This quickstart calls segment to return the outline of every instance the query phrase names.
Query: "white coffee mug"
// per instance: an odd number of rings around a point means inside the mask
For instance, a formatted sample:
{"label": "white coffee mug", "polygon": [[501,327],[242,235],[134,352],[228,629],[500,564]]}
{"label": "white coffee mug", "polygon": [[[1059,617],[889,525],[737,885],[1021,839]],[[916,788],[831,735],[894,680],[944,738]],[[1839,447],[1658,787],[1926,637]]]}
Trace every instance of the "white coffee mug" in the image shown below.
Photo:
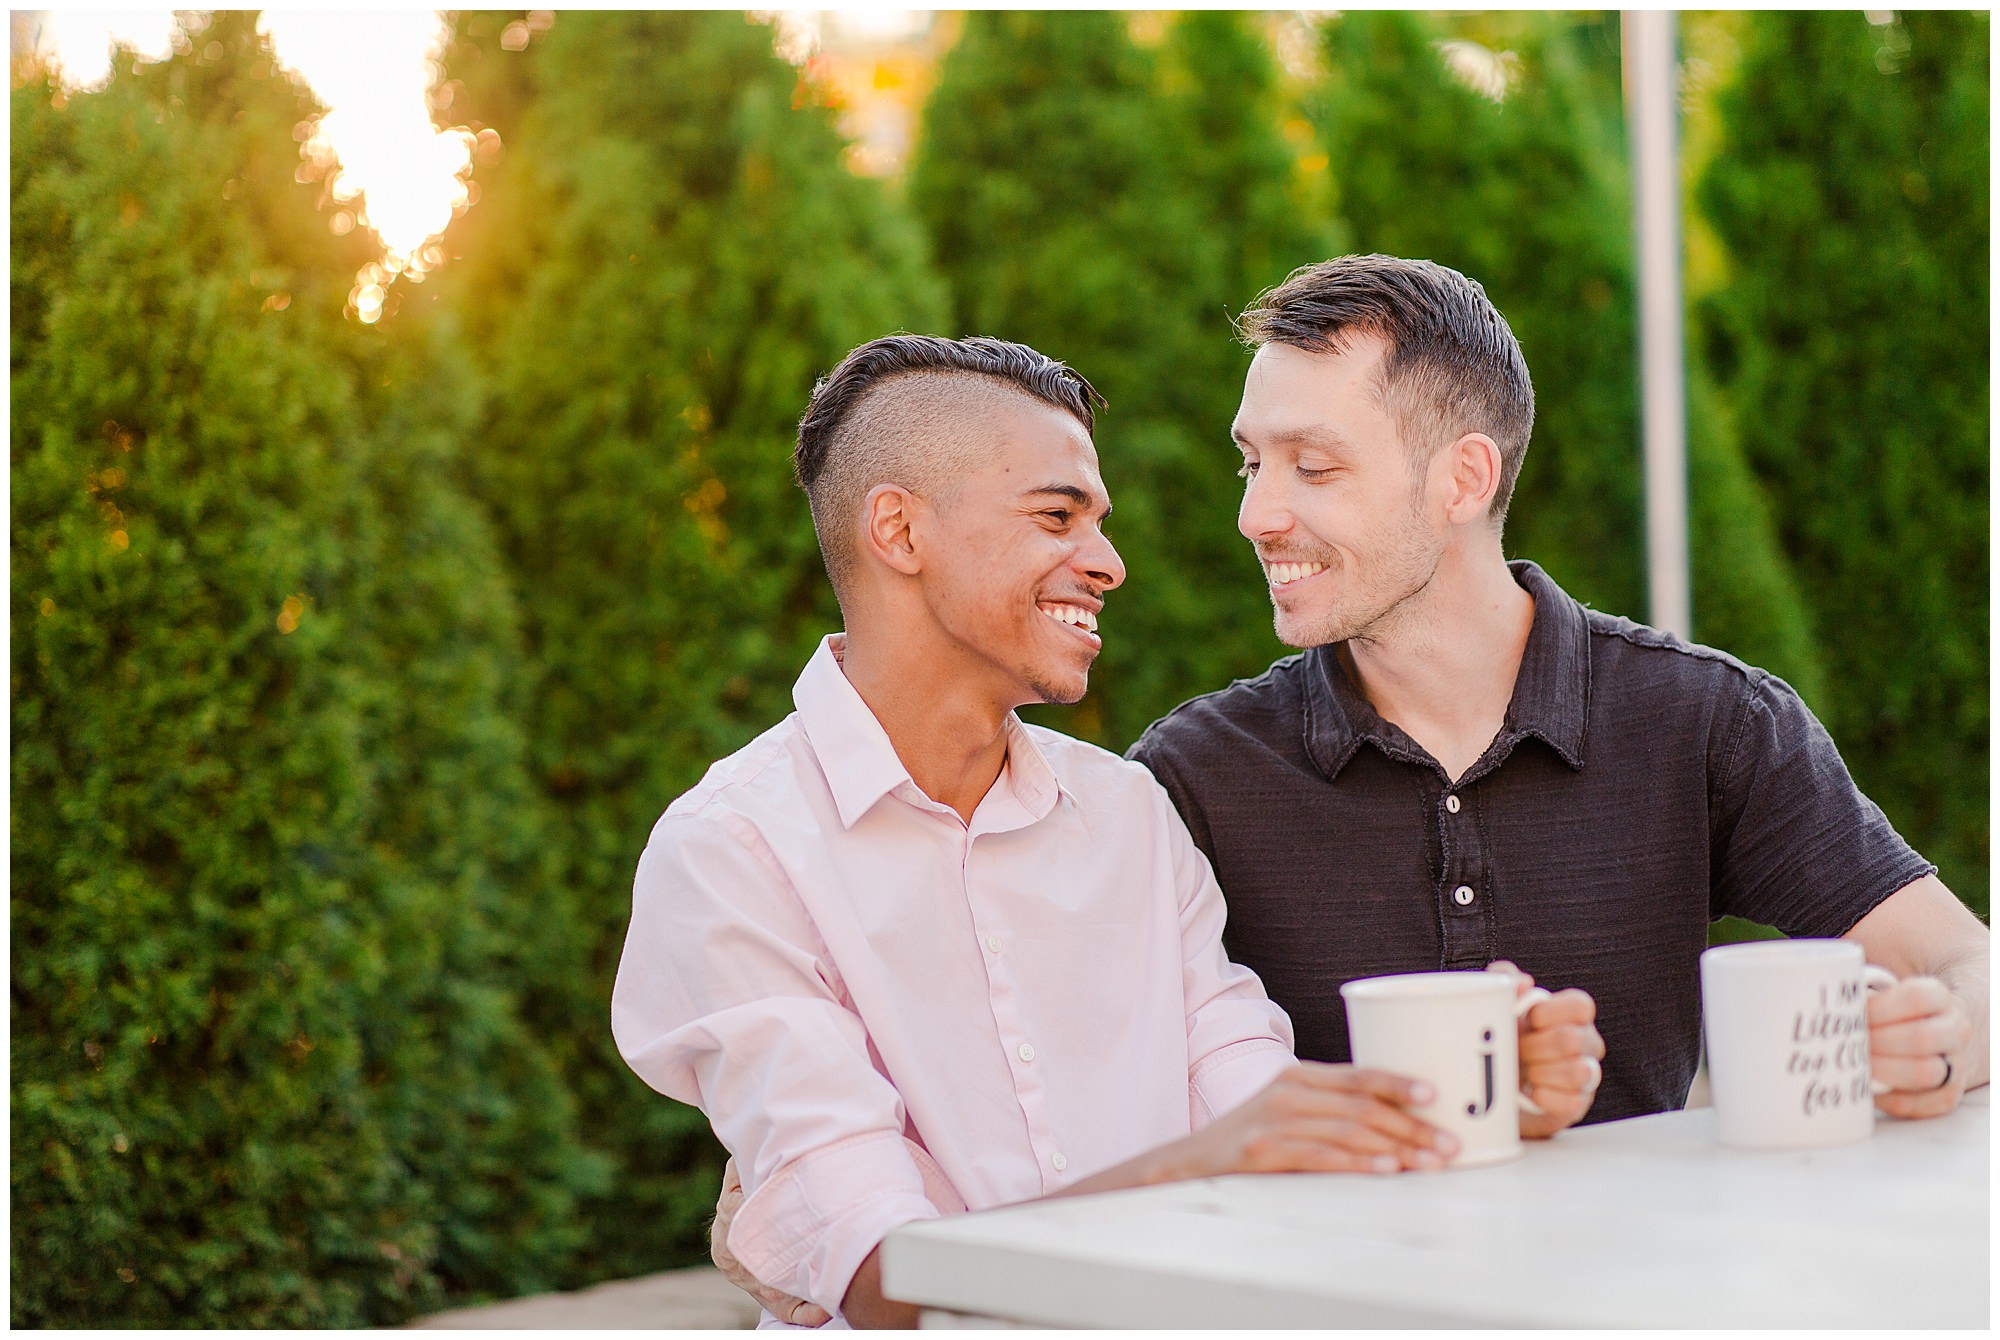
{"label": "white coffee mug", "polygon": [[1516,1000],[1513,977],[1484,970],[1391,975],[1355,980],[1342,985],[1352,1060],[1358,1066],[1427,1081],[1436,1093],[1432,1103],[1410,1109],[1414,1115],[1458,1137],[1460,1150],[1449,1162],[1450,1167],[1474,1167],[1503,1162],[1521,1154],[1518,1110],[1541,1111],[1519,1091],[1517,1018],[1551,993],[1535,987]]}
{"label": "white coffee mug", "polygon": [[1700,959],[1707,1066],[1718,1137],[1723,1144],[1744,1148],[1793,1149],[1852,1143],[1871,1136],[1874,1124],[1874,1095],[1887,1089],[1871,1079],[1867,990],[1896,984],[1894,975],[1867,962],[1860,944],[1834,938],[1745,942],[1711,948]]}

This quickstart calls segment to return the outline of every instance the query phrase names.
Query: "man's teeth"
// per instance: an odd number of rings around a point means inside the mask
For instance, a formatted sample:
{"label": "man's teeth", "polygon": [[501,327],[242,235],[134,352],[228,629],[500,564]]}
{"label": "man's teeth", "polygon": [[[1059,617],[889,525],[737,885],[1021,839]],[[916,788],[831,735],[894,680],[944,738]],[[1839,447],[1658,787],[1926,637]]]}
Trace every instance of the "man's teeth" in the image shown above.
{"label": "man's teeth", "polygon": [[1288,562],[1265,564],[1269,582],[1274,585],[1284,584],[1311,576],[1325,570],[1326,565],[1319,563],[1307,563]]}
{"label": "man's teeth", "polygon": [[1097,628],[1097,620],[1094,613],[1081,607],[1065,604],[1041,604],[1037,606],[1044,614],[1061,622],[1095,632]]}

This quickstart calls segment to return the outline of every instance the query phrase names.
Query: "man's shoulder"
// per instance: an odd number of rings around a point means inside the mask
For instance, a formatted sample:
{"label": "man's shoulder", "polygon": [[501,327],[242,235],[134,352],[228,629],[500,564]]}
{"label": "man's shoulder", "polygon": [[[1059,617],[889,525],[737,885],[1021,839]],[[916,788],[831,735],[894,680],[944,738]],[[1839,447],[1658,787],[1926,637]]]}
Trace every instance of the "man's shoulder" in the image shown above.
{"label": "man's shoulder", "polygon": [[1079,796],[1098,800],[1142,793],[1156,784],[1149,771],[1115,752],[1047,727],[1024,722],[1023,727],[1063,787]]}
{"label": "man's shoulder", "polygon": [[731,753],[711,764],[695,785],[671,802],[654,826],[655,838],[664,830],[717,825],[734,830],[744,821],[797,807],[802,785],[802,770],[798,765],[809,758],[809,750],[796,711]]}
{"label": "man's shoulder", "polygon": [[1581,608],[1591,640],[1592,688],[1641,691],[1650,696],[1662,691],[1709,696],[1721,694],[1735,699],[1769,684],[1782,684],[1776,676],[1719,648],[1688,641],[1671,632],[1585,606]]}
{"label": "man's shoulder", "polygon": [[1149,763],[1175,756],[1205,756],[1217,750],[1295,738],[1300,730],[1301,679],[1306,672],[1304,652],[1283,657],[1256,676],[1238,679],[1223,688],[1188,699],[1149,725],[1127,755]]}

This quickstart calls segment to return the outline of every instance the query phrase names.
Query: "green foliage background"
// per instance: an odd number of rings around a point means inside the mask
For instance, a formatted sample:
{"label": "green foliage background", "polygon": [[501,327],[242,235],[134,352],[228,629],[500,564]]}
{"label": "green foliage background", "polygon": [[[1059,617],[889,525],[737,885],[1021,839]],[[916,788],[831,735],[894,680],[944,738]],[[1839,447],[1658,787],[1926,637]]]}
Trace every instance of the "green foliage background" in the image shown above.
{"label": "green foliage background", "polygon": [[[1631,245],[1615,16],[1351,13],[1319,22],[1307,66],[1282,66],[1257,16],[971,13],[940,65],[907,172],[888,183],[852,175],[822,86],[772,54],[770,29],[733,13],[568,13],[530,30],[519,12],[465,12],[445,61],[444,118],[495,133],[476,172],[482,199],[446,236],[456,259],[371,328],[342,316],[366,236],[331,237],[293,135],[317,110],[239,15],[219,15],[166,63],[123,67],[106,90],[71,95],[17,65],[12,122],[12,1320],[18,1325],[383,1325],[449,1305],[694,1262],[721,1158],[698,1115],[649,1092],[611,1051],[605,1012],[637,855],[657,814],[708,765],[786,713],[795,670],[837,618],[789,470],[790,438],[811,384],[853,344],[896,328],[1018,338],[1074,363],[1110,397],[1098,436],[1128,569],[1090,698],[1045,720],[1118,748],[1161,711],[1277,655],[1261,580],[1235,528],[1228,425],[1247,361],[1227,318],[1291,267],[1350,249],[1428,256],[1480,278],[1523,340],[1541,409],[1507,537],[1585,600],[1644,616]],[[1861,783],[1973,907],[1987,906],[1987,16],[1735,14],[1685,22],[1690,57],[1691,453],[1697,635],[1789,677],[1828,722]],[[1497,99],[1453,71],[1470,60],[1507,76]]]}

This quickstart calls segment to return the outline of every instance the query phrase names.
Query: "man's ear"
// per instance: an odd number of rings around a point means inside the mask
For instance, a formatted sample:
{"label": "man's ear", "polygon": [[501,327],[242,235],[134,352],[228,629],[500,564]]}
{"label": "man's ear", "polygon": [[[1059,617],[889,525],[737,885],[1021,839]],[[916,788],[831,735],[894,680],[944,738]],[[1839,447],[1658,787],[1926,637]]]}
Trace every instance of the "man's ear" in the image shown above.
{"label": "man's ear", "polygon": [[922,501],[902,485],[880,484],[869,491],[864,502],[862,525],[862,543],[865,552],[897,572],[912,576],[922,570],[922,561],[918,554],[915,530]]}
{"label": "man's ear", "polygon": [[1446,513],[1448,520],[1455,524],[1464,524],[1488,516],[1500,482],[1503,460],[1497,444],[1484,433],[1469,433],[1461,436],[1446,448],[1444,453],[1447,470]]}

